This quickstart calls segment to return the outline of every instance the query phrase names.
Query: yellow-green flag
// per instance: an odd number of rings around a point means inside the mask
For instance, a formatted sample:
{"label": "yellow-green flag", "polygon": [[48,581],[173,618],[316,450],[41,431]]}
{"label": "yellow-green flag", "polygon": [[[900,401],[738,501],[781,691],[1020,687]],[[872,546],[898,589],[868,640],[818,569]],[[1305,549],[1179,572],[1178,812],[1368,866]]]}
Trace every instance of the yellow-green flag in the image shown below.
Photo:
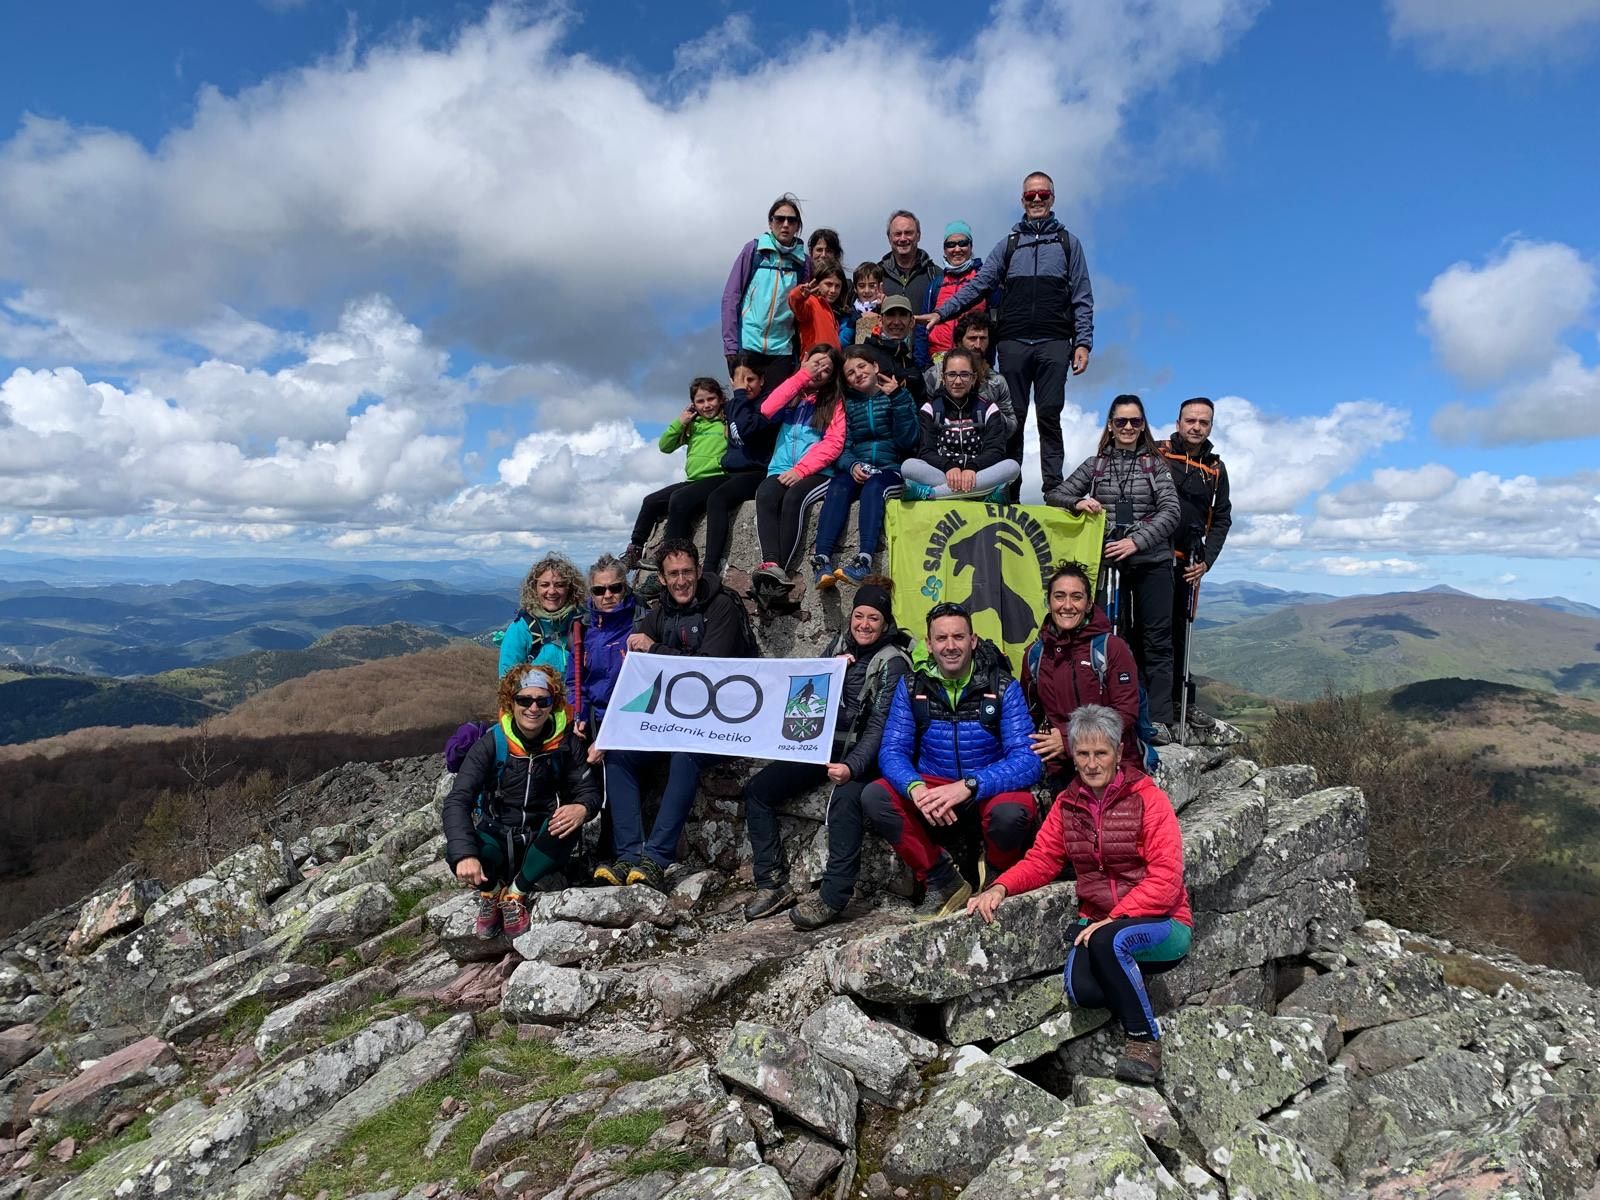
{"label": "yellow-green flag", "polygon": [[1084,563],[1093,581],[1097,579],[1104,529],[1104,512],[1086,516],[1047,506],[1019,506],[961,501],[894,501],[887,506],[886,525],[890,574],[897,584],[893,596],[896,622],[919,637],[924,631],[927,611],[939,602],[960,602],[971,614],[976,632],[999,646],[1019,670],[1024,649],[1032,641],[1046,614],[1044,581],[1064,558]]}

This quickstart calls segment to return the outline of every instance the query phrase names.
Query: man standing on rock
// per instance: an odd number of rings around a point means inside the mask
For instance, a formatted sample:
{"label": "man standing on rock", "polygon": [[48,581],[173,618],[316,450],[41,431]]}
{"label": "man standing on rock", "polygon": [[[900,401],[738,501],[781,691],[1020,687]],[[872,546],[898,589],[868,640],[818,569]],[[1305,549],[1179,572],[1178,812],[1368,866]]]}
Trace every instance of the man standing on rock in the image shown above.
{"label": "man standing on rock", "polygon": [[1037,407],[1043,489],[1047,492],[1063,481],[1064,449],[1060,422],[1068,373],[1080,374],[1086,369],[1093,344],[1093,294],[1082,245],[1057,219],[1052,208],[1055,196],[1052,179],[1041,171],[1027,175],[1022,188],[1023,218],[983,261],[983,265],[957,292],[921,321],[930,328],[964,313],[1001,285],[1004,293],[997,316],[999,368],[1006,380],[1018,422],[1008,447],[1008,458],[1021,462],[1030,393]]}
{"label": "man standing on rock", "polygon": [[927,642],[913,656],[914,671],[896,686],[878,755],[882,779],[865,787],[860,800],[867,823],[890,844],[926,889],[916,913],[919,919],[935,919],[959,911],[973,891],[934,834],[972,816],[980,823],[989,876],[1016,864],[1028,847],[1036,827],[1037,806],[1031,790],[1041,776],[1040,760],[1031,752],[1032,724],[1024,696],[1000,650],[974,634],[969,613],[959,604],[940,603],[928,612]]}
{"label": "man standing on rock", "polygon": [[[1219,556],[1231,525],[1231,503],[1226,466],[1208,439],[1214,424],[1214,403],[1203,395],[1182,402],[1173,436],[1158,445],[1159,452],[1167,460],[1182,509],[1181,525],[1174,539],[1173,651],[1174,657],[1172,708],[1174,716],[1184,711],[1184,694],[1188,686],[1188,644],[1200,581]],[[1189,698],[1186,723],[1197,728],[1210,728],[1217,722],[1199,709]]]}
{"label": "man standing on rock", "polygon": [[[596,882],[615,885],[642,883],[665,891],[665,871],[676,859],[677,847],[694,802],[703,759],[689,752],[668,752],[667,780],[648,842],[645,838],[640,778],[660,754],[634,750],[614,750],[606,753],[606,778],[617,862],[601,864],[594,872]],[[747,617],[738,610],[742,602],[715,579],[702,575],[697,545],[687,539],[668,539],[658,552],[658,571],[665,591],[658,605],[648,610],[626,642],[628,651],[704,657],[744,657],[755,652],[746,642]]]}

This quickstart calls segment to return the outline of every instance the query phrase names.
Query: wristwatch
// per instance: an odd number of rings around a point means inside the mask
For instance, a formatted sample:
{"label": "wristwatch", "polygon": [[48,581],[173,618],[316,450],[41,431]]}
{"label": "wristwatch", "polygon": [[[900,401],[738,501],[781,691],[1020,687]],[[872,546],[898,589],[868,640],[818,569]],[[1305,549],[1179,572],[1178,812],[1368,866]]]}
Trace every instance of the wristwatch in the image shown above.
{"label": "wristwatch", "polygon": [[969,775],[960,780],[970,791],[975,799],[979,789],[978,780],[974,777]]}

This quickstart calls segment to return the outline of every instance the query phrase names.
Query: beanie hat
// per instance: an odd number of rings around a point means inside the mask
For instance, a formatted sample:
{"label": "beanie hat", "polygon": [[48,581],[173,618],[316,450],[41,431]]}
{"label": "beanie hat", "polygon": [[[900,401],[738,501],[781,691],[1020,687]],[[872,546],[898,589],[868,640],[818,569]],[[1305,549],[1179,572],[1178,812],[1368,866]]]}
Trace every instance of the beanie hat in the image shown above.
{"label": "beanie hat", "polygon": [[947,239],[953,234],[961,234],[970,240],[973,236],[971,226],[963,220],[955,220],[946,225],[943,236]]}
{"label": "beanie hat", "polygon": [[857,590],[852,608],[865,606],[873,608],[882,614],[888,627],[894,625],[890,595],[884,588],[876,584],[867,583],[861,585]]}

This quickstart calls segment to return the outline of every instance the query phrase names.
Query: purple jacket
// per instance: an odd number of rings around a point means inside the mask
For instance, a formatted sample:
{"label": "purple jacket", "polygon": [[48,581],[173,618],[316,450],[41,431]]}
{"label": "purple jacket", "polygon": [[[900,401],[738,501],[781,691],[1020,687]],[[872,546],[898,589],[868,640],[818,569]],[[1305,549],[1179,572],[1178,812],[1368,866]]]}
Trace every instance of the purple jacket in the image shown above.
{"label": "purple jacket", "polygon": [[[723,292],[721,304],[721,324],[725,355],[732,356],[741,351],[741,306],[745,293],[749,287],[758,239],[751,239],[742,248],[732,268]],[[803,256],[799,274],[799,283],[809,282],[811,266],[809,254]]]}

